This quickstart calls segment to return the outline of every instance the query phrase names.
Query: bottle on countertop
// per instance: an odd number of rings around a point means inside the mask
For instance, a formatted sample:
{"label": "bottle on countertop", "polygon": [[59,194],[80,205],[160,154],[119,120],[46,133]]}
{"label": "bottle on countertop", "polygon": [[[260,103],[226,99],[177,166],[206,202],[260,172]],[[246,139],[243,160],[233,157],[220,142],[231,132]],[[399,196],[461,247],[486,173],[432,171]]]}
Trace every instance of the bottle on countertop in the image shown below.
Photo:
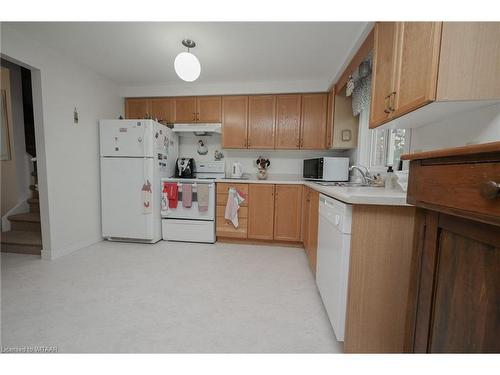
{"label": "bottle on countertop", "polygon": [[388,190],[396,189],[397,177],[394,172],[392,166],[389,166],[387,170],[387,173],[385,179],[385,188]]}

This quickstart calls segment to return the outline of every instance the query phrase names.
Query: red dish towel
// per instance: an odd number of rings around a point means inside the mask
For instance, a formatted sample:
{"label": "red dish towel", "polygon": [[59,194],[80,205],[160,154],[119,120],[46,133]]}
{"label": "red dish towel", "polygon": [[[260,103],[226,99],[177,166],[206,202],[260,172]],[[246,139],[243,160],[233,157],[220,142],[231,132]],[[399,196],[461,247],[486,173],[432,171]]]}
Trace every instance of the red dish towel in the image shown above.
{"label": "red dish towel", "polygon": [[183,207],[188,208],[190,208],[192,205],[192,185],[190,184],[182,184],[182,201]]}
{"label": "red dish towel", "polygon": [[164,182],[163,187],[163,193],[167,193],[169,204],[169,208],[177,208],[178,198],[178,188],[177,183],[168,182]]}

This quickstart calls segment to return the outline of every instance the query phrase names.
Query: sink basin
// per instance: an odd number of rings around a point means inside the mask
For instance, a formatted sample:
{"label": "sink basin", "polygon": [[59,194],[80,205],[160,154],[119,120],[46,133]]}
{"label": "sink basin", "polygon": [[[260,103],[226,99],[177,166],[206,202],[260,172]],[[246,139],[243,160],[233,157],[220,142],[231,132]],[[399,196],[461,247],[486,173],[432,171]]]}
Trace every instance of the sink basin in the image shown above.
{"label": "sink basin", "polygon": [[330,186],[349,187],[379,187],[377,186],[373,186],[369,184],[365,183],[353,182],[315,182],[318,184],[324,186]]}

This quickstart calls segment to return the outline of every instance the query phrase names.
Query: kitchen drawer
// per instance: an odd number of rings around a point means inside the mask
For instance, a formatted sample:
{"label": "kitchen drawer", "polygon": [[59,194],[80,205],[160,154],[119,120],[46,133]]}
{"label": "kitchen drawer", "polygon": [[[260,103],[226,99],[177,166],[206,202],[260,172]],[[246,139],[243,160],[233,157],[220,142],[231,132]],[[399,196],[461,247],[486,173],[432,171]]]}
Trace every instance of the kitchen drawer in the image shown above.
{"label": "kitchen drawer", "polygon": [[[216,205],[225,207],[227,203],[228,195],[228,193],[217,193]],[[240,205],[240,207],[244,207],[248,206],[248,194],[247,197]]]}
{"label": "kitchen drawer", "polygon": [[225,193],[227,196],[228,190],[229,188],[233,187],[239,190],[243,193],[248,194],[248,184],[234,183],[217,183],[217,193]]}
{"label": "kitchen drawer", "polygon": [[[248,207],[246,206],[241,206],[238,212],[238,216],[240,219],[243,218],[248,218]],[[225,204],[223,205],[218,205],[216,208],[216,216],[222,218],[224,218],[225,214],[225,209],[226,205]]]}
{"label": "kitchen drawer", "polygon": [[408,203],[424,206],[430,205],[442,207],[438,210],[453,210],[483,216],[500,218],[500,197],[486,199],[481,193],[481,186],[490,181],[500,184],[500,162],[467,162],[453,163],[453,160],[445,160],[441,162],[437,159],[431,159],[424,162],[412,162],[410,169],[410,175],[408,193]]}
{"label": "kitchen drawer", "polygon": [[220,237],[243,238],[247,238],[247,227],[248,223],[246,218],[239,218],[239,227],[235,228],[231,222],[225,220],[224,217],[216,217],[216,235]]}

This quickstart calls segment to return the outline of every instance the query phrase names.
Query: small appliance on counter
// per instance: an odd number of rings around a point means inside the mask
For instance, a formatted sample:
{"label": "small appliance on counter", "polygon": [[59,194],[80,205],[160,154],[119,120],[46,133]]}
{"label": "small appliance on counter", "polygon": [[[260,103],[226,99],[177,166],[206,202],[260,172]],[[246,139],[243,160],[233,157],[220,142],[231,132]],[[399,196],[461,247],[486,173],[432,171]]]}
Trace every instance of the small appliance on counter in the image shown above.
{"label": "small appliance on counter", "polygon": [[195,160],[192,158],[178,158],[176,164],[175,173],[175,177],[178,178],[194,178],[195,176],[196,171]]}
{"label": "small appliance on counter", "polygon": [[303,178],[308,180],[325,181],[348,181],[349,177],[349,157],[320,157],[322,158],[306,159],[303,162]]}
{"label": "small appliance on counter", "polygon": [[241,163],[239,162],[235,162],[232,164],[231,171],[231,178],[241,178],[243,175],[243,168]]}

